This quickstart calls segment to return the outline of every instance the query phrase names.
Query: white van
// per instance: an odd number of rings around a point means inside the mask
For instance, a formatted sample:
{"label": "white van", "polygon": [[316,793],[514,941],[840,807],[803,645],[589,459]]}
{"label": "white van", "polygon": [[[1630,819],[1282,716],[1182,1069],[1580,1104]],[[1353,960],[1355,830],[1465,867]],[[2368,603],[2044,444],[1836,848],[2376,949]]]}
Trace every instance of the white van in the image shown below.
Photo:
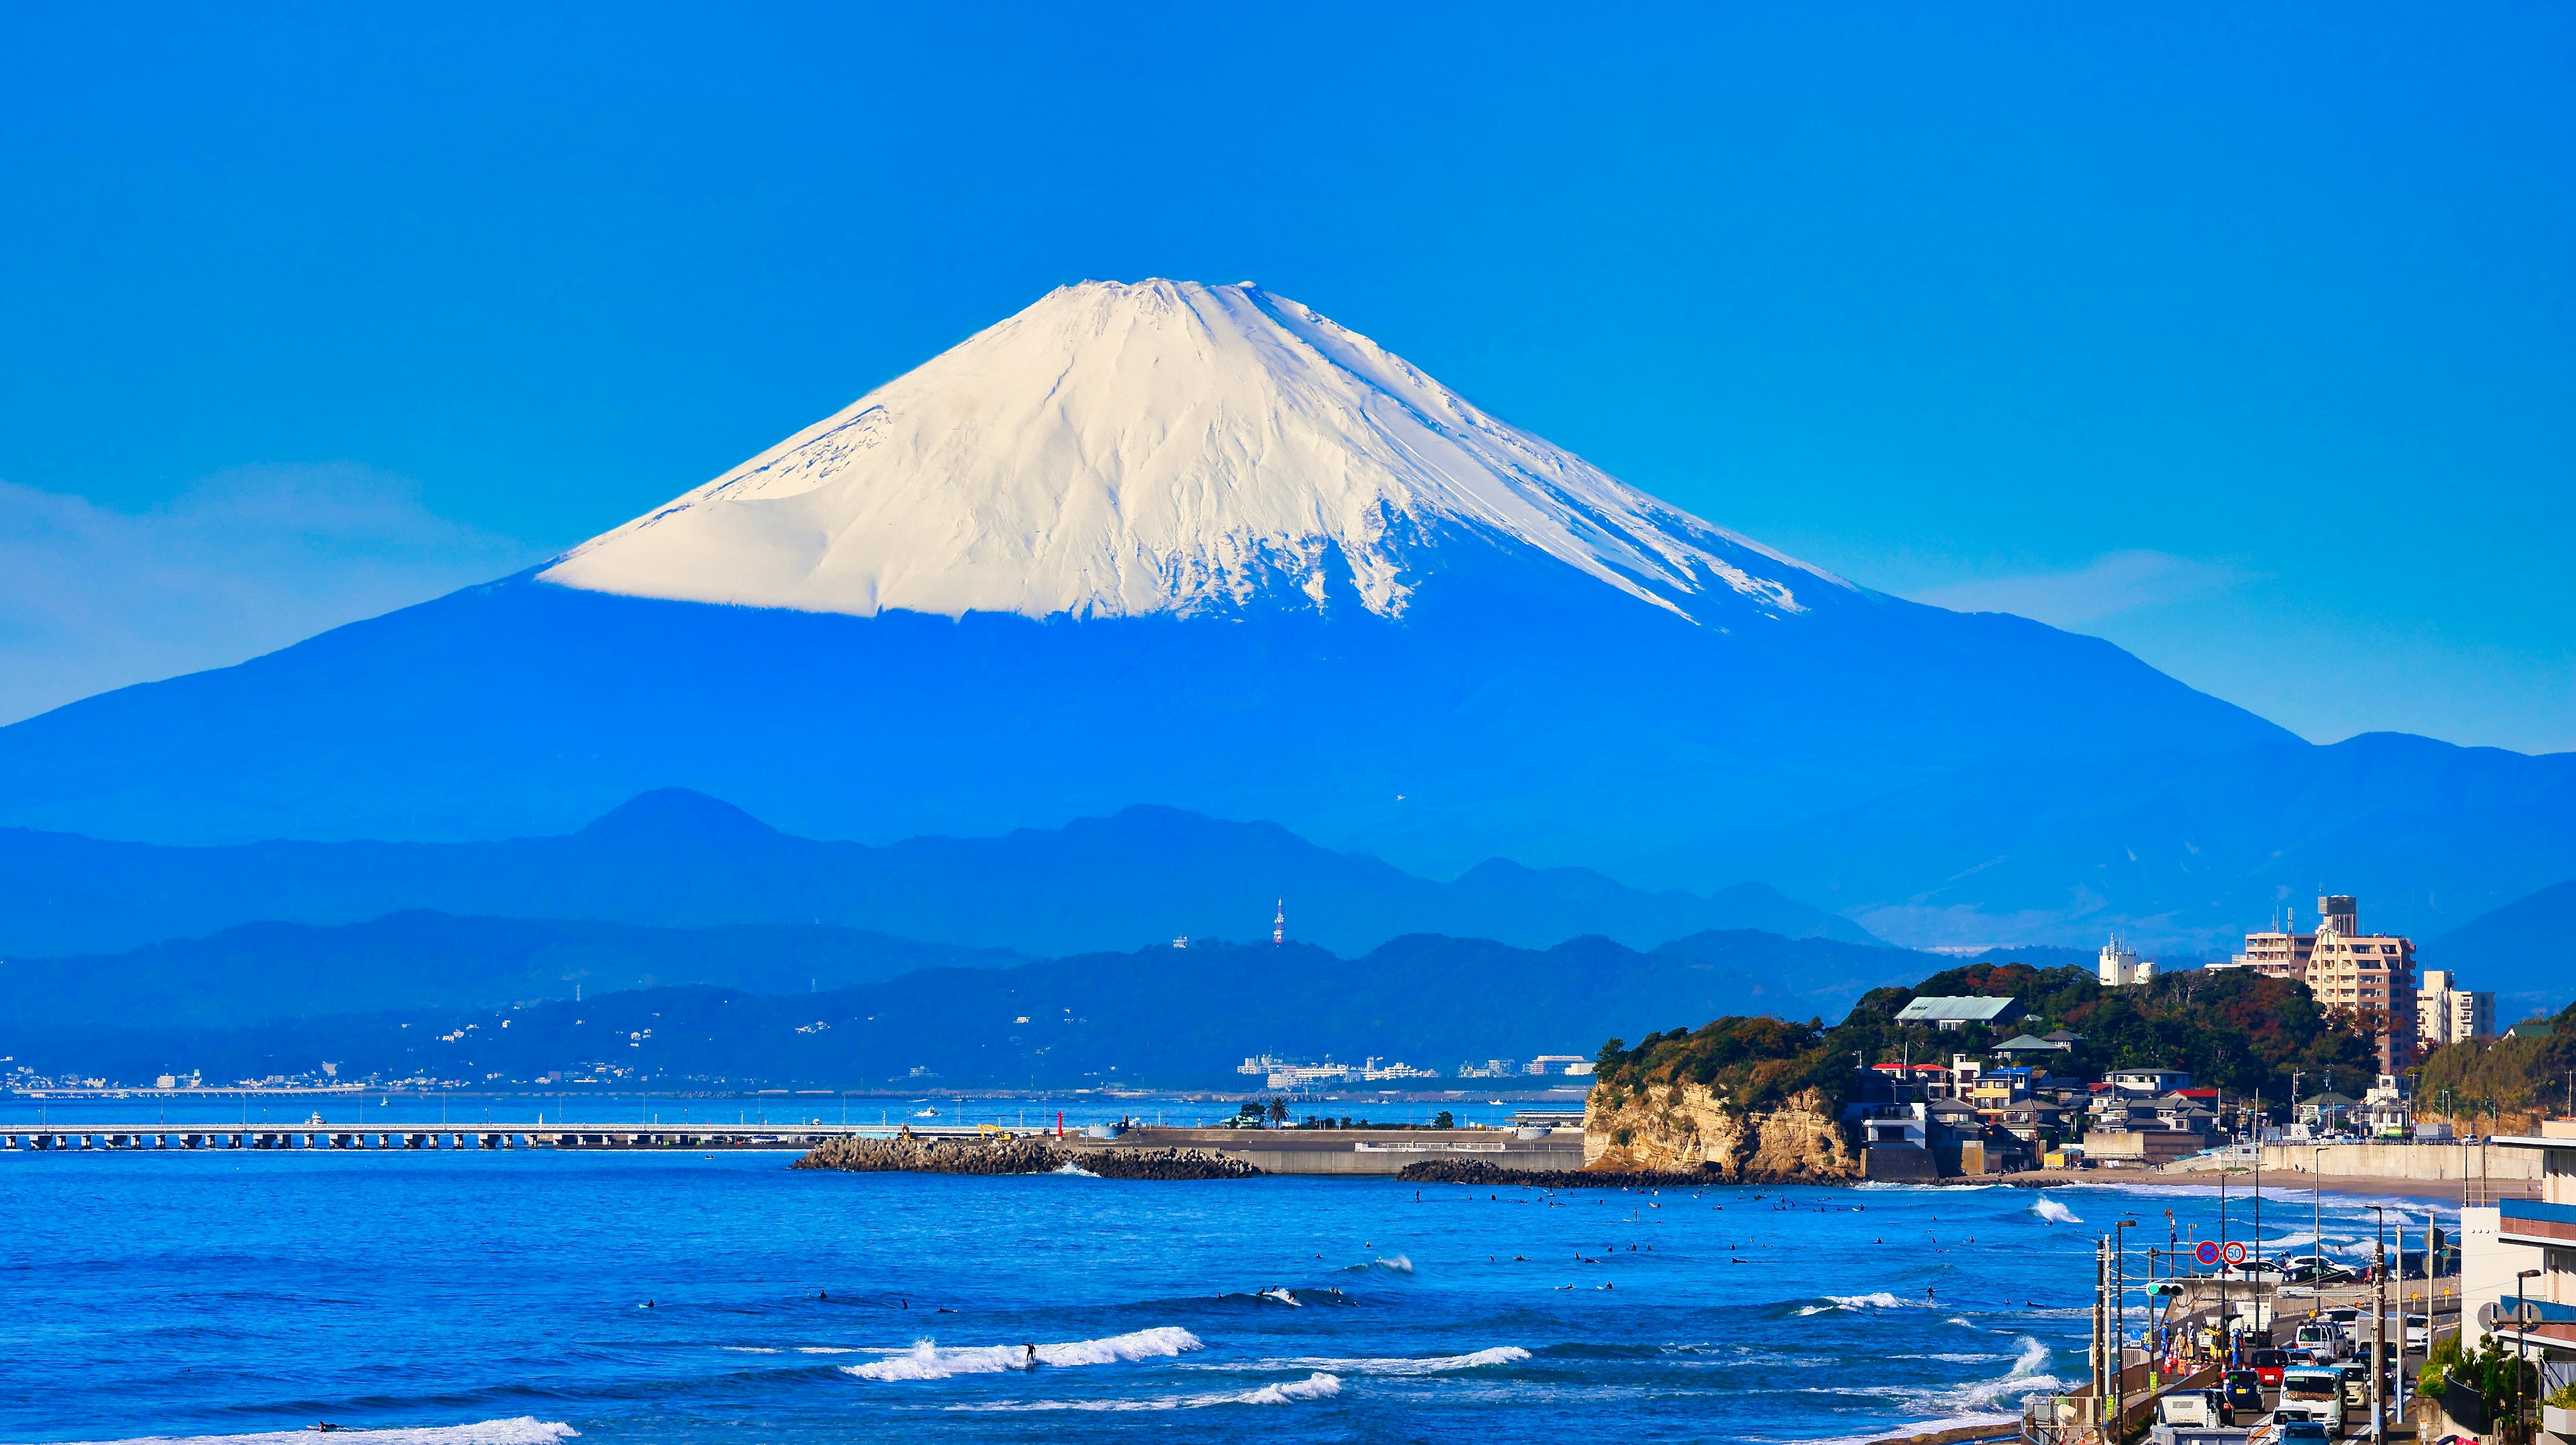
{"label": "white van", "polygon": [[2163,1395],[2157,1401],[2157,1421],[2163,1425],[2205,1427],[2232,1424],[2222,1392],[2216,1389],[2178,1389]]}
{"label": "white van", "polygon": [[2296,1329],[2292,1343],[2294,1349],[2306,1351],[2321,1359],[2338,1360],[2350,1352],[2350,1341],[2346,1326],[2328,1317],[2302,1322]]}

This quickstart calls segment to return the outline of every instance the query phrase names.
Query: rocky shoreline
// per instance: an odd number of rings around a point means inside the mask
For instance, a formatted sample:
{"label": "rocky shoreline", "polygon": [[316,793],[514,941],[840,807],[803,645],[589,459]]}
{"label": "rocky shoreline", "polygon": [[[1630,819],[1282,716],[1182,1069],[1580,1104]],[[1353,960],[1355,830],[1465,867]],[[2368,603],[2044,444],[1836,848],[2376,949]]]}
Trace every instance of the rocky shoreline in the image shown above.
{"label": "rocky shoreline", "polygon": [[1051,1140],[1031,1137],[924,1140],[900,1136],[893,1139],[835,1138],[815,1147],[789,1167],[860,1172],[911,1172],[996,1176],[1052,1173],[1070,1167],[1102,1178],[1128,1180],[1201,1180],[1257,1177],[1265,1172],[1253,1164],[1210,1151],[1182,1148],[1069,1147]]}

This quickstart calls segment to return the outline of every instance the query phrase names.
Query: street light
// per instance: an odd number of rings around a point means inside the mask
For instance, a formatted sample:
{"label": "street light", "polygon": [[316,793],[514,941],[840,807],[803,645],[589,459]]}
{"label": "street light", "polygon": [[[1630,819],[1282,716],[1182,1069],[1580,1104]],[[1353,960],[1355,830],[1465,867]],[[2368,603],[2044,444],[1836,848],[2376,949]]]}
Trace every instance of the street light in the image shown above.
{"label": "street light", "polygon": [[2111,1332],[2111,1427],[2116,1436],[2125,1429],[2125,1238],[2123,1230],[2139,1225],[2133,1217],[2114,1221],[2112,1280],[2113,1302],[2113,1324]]}
{"label": "street light", "polygon": [[2535,1268],[2518,1271],[2516,1275],[2516,1304],[2515,1319],[2516,1353],[2514,1419],[2518,1422],[2523,1419],[2524,1411],[2522,1398],[2527,1324],[2525,1313],[2525,1282],[2540,1275],[2542,1270]]}

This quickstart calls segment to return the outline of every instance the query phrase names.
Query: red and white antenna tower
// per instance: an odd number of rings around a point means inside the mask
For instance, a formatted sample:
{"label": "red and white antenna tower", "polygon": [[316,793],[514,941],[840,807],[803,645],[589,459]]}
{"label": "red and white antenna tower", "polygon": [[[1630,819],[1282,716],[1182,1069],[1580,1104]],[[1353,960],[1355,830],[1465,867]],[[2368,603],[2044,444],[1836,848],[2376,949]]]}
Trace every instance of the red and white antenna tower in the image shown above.
{"label": "red and white antenna tower", "polygon": [[1284,944],[1284,897],[1278,901],[1278,908],[1274,918],[1273,941],[1275,947]]}

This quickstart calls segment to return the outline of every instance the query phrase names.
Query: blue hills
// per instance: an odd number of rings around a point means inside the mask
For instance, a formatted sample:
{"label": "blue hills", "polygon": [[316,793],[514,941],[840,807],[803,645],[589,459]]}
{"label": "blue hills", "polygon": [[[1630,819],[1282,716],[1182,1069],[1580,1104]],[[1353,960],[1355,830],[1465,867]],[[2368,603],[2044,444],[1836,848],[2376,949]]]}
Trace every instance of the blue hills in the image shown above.
{"label": "blue hills", "polygon": [[[1792,940],[1756,931],[1705,932],[1641,951],[1595,936],[1529,950],[1486,939],[1409,935],[1350,958],[1306,944],[1207,942],[1030,961],[933,949],[833,930],[651,930],[412,914],[333,930],[268,924],[115,957],[31,962],[0,978],[0,1047],[40,1074],[66,1071],[129,1080],[201,1069],[211,1081],[306,1073],[330,1059],[344,1076],[531,1079],[606,1065],[649,1087],[1247,1086],[1233,1066],[1258,1053],[1359,1060],[1374,1054],[1453,1074],[1460,1062],[1596,1051],[1603,1041],[1750,1010],[1837,1018],[1869,987],[1909,983],[1951,960],[1818,938]],[[644,964],[666,969],[662,982],[573,998],[566,971],[588,970],[594,984]],[[789,963],[841,972],[764,992]]]}
{"label": "blue hills", "polygon": [[[781,955],[774,976],[798,981],[818,972],[851,983],[853,959],[902,956],[915,968],[977,948],[1046,957],[1204,936],[1265,934],[1285,898],[1293,937],[1357,955],[1404,934],[1446,933],[1539,948],[1591,933],[1643,948],[1707,929],[1746,929],[1867,946],[1879,941],[1847,920],[1749,883],[1706,894],[1637,891],[1585,869],[1532,869],[1492,859],[1447,882],[1416,877],[1375,858],[1323,850],[1272,824],[1229,823],[1158,806],[988,838],[916,838],[881,847],[797,838],[704,794],[665,788],[631,799],[569,834],[464,843],[275,841],[191,848],[0,828],[0,955],[104,954],[248,925],[346,926],[405,911],[688,929],[769,928],[691,945],[725,957],[767,948]],[[659,976],[763,988],[772,975],[676,972],[666,946],[631,928],[602,940],[633,960],[599,970],[594,988]],[[859,930],[948,949],[937,956],[831,949],[777,929]],[[432,942],[471,955],[474,935],[414,928],[407,943],[360,932],[338,945],[349,957]],[[164,974],[202,969],[284,935],[230,935],[229,954],[178,943]],[[555,936],[539,932],[510,947],[533,948]]]}

